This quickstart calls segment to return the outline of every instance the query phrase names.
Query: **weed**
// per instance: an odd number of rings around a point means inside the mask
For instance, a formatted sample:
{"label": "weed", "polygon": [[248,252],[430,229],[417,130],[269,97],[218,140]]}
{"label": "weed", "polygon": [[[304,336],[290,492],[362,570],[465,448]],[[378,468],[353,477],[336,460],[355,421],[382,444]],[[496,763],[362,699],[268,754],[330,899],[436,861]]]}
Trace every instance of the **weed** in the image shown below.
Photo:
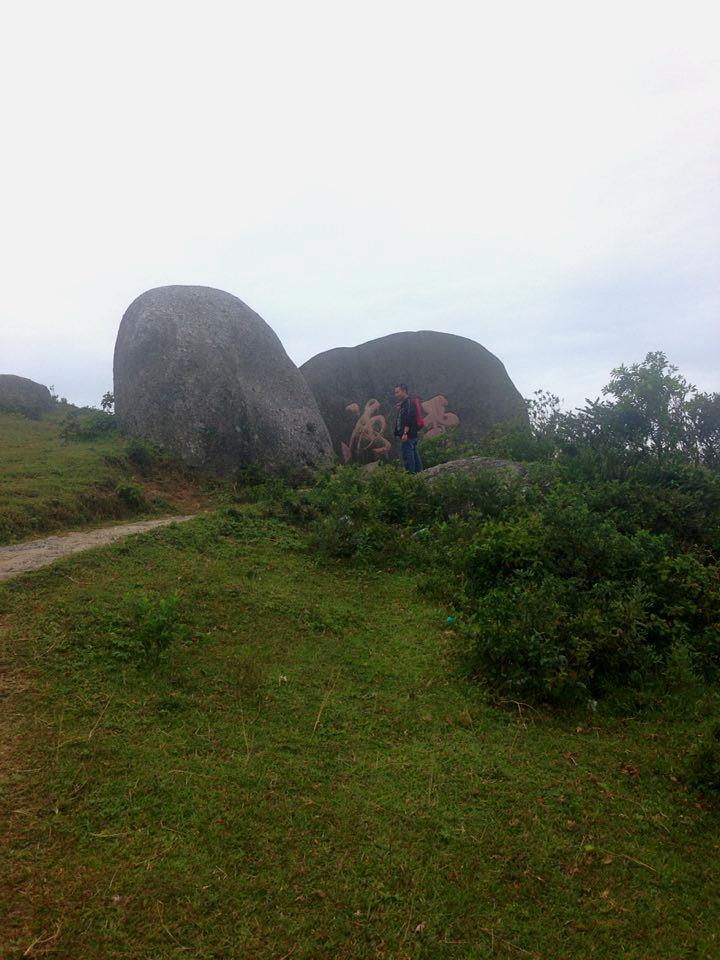
{"label": "weed", "polygon": [[157,460],[158,456],[158,451],[149,441],[136,437],[132,437],[127,441],[126,448],[126,453],[128,460],[142,472],[147,473]]}
{"label": "weed", "polygon": [[164,597],[157,597],[143,592],[138,594],[126,594],[125,601],[131,610],[132,622],[130,637],[131,647],[138,651],[145,662],[156,667],[172,643],[182,640],[186,635],[186,628],[183,621],[179,595],[175,593]]}
{"label": "weed", "polygon": [[139,484],[129,480],[123,480],[116,485],[115,493],[119,501],[127,508],[134,511],[141,510],[147,507],[147,503],[143,489]]}

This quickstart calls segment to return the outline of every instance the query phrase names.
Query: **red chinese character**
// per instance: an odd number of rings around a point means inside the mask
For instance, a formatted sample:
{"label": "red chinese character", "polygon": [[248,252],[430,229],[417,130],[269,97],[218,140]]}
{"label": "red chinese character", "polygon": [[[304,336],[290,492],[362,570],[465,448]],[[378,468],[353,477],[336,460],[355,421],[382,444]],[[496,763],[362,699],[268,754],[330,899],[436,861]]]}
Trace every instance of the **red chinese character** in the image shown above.
{"label": "red chinese character", "polygon": [[442,394],[421,403],[425,414],[425,437],[432,437],[441,435],[450,429],[459,425],[459,419],[457,415],[446,410],[448,401]]}
{"label": "red chinese character", "polygon": [[[366,458],[377,459],[388,454],[391,448],[391,442],[383,435],[386,428],[386,419],[380,412],[380,402],[376,399],[371,399],[366,404],[363,413],[359,416],[348,443],[341,442],[341,448],[345,462],[355,459],[363,463]],[[345,407],[348,411],[359,414],[361,409],[357,403],[353,403]]]}

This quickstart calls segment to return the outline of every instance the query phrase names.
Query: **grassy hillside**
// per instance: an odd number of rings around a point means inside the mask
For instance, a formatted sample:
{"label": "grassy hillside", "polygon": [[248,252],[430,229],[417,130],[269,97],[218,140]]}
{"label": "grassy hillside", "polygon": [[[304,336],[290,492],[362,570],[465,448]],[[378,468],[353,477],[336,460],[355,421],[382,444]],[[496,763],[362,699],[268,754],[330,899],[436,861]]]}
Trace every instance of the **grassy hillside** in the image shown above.
{"label": "grassy hillside", "polygon": [[145,517],[176,510],[191,512],[202,502],[189,480],[177,468],[165,463],[150,468],[145,475],[128,459],[126,442],[114,432],[96,439],[81,441],[63,441],[60,434],[63,413],[59,412],[39,420],[30,420],[18,414],[0,413],[0,543],[9,543],[37,535],[116,519]]}
{"label": "grassy hillside", "polygon": [[[0,927],[0,957],[259,960],[546,958],[715,958],[720,956],[720,726],[720,502],[714,420],[716,397],[693,397],[660,354],[614,374],[618,402],[563,416],[542,399],[532,433],[502,438],[507,454],[534,461],[521,479],[484,474],[425,483],[389,466],[372,474],[341,467],[300,491],[276,479],[245,490],[246,502],[0,584]],[[47,529],[164,509],[195,496],[187,478],[156,454],[116,438],[62,442],[57,421],[1,420],[0,536],[9,540]],[[663,395],[671,429],[659,436],[655,416],[642,418],[648,384]]]}
{"label": "grassy hillside", "polygon": [[[669,701],[631,717],[588,712],[553,714],[510,702],[492,704],[463,677],[446,611],[424,598],[410,573],[315,560],[298,531],[249,507],[143,536],[0,586],[0,661],[3,666],[1,818],[10,827],[0,851],[0,956],[69,958],[376,958],[643,958],[718,957],[720,824],[716,812],[683,786],[683,762],[706,712],[718,707],[709,692],[690,707]],[[169,645],[156,664],[152,643]]]}

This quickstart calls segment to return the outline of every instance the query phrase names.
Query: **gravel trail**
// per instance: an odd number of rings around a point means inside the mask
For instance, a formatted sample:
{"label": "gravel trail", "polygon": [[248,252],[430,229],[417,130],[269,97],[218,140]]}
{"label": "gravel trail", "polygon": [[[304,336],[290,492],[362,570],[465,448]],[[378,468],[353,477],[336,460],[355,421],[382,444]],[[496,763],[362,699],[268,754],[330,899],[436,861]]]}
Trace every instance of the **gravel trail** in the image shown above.
{"label": "gravel trail", "polygon": [[199,514],[181,515],[110,526],[92,530],[67,533],[0,547],[0,582],[47,565],[60,558],[95,547],[108,545],[132,535],[175,523],[182,523],[192,519]]}

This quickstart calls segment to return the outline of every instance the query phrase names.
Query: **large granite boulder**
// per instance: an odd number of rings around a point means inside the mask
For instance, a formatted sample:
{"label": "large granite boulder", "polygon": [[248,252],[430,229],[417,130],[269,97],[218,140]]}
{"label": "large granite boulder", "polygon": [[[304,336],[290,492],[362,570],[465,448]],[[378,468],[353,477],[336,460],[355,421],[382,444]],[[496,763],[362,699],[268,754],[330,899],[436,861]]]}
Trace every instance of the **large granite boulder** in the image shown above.
{"label": "large granite boulder", "polygon": [[330,438],[311,391],[270,326],[241,300],[224,291],[200,286],[167,286],[146,291],[129,306],[120,325],[114,355],[114,397],[119,428],[124,432],[153,440],[192,465],[210,468],[223,475],[231,475],[251,465],[270,472],[287,467],[314,469],[332,460]]}
{"label": "large granite boulder", "polygon": [[418,396],[422,403],[426,425],[423,435],[431,438],[452,429],[460,440],[479,440],[498,424],[527,423],[527,414],[524,402],[499,359],[473,340],[441,332],[419,331],[392,334],[351,348],[338,348],[319,354],[300,367],[315,396],[331,437],[335,451],[344,460],[364,463],[397,456],[397,445],[393,438],[395,413],[394,386],[400,381],[408,384],[411,396]]}
{"label": "large granite boulder", "polygon": [[16,412],[35,419],[52,410],[54,403],[49,389],[45,386],[29,379],[15,375],[4,374],[0,376],[0,412]]}

